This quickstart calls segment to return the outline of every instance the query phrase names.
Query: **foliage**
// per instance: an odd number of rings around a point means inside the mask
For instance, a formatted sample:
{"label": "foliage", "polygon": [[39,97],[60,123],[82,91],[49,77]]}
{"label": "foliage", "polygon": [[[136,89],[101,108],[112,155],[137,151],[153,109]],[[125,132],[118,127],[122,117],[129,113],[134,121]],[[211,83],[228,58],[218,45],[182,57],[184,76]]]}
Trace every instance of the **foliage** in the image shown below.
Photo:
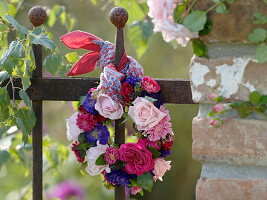
{"label": "foliage", "polygon": [[216,127],[220,126],[223,122],[228,120],[234,117],[246,118],[255,113],[256,113],[265,118],[267,117],[267,95],[263,95],[256,91],[249,93],[249,100],[247,101],[233,101],[230,102],[229,103],[230,99],[225,99],[224,97],[220,96],[216,96],[213,100],[216,104],[212,109],[207,116],[208,117],[212,118],[210,124]]}

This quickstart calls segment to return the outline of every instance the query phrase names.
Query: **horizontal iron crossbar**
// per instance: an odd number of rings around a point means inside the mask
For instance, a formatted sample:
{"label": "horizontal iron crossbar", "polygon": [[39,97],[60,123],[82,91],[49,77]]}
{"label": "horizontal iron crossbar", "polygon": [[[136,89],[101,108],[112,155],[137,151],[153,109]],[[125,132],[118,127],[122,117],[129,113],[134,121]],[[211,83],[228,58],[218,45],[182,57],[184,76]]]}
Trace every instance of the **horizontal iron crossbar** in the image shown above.
{"label": "horizontal iron crossbar", "polygon": [[[97,86],[99,82],[99,78],[31,78],[32,86],[26,90],[31,100],[37,100],[60,101],[75,101],[79,100],[79,97],[86,94],[90,88]],[[164,103],[177,104],[193,104],[191,90],[190,85],[190,81],[185,79],[156,79],[162,89]],[[21,78],[15,78],[13,82],[15,87],[21,87]],[[15,92],[15,99],[20,99],[17,90]],[[8,89],[11,97],[13,91],[9,85]]]}

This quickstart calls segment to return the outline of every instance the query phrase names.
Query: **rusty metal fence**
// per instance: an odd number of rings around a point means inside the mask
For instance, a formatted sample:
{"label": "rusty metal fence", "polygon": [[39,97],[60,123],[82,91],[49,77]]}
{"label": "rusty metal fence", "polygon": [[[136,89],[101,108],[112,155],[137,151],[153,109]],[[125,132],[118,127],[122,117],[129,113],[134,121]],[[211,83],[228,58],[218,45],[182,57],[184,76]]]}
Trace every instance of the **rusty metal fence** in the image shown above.
{"label": "rusty metal fence", "polygon": [[[33,154],[33,182],[32,186],[33,192],[33,200],[42,200],[43,192],[43,177],[42,168],[43,160],[42,141],[43,131],[42,116],[43,114],[42,101],[78,101],[80,96],[86,94],[89,89],[98,85],[99,79],[95,78],[52,78],[42,77],[42,46],[38,45],[33,45],[33,50],[36,64],[36,68],[31,79],[31,86],[26,91],[33,103],[33,107],[37,120],[36,124],[32,132]],[[185,79],[156,79],[162,89],[163,99],[165,103],[176,104],[193,104],[190,85],[190,81]],[[114,62],[115,66],[118,64],[124,51],[123,26],[119,26],[123,18],[120,14],[124,15],[126,13],[120,13],[122,10],[115,10],[110,16],[113,21],[112,16],[116,18],[117,24],[112,21],[113,25],[117,26],[115,60]],[[125,137],[125,127],[120,124],[120,120],[117,120],[115,124],[115,143],[120,144],[124,143]],[[115,200],[125,200],[125,188],[121,187],[115,188]],[[14,78],[14,87],[21,87],[21,78]],[[20,99],[17,89],[15,91],[15,99]],[[8,88],[11,96],[12,88]]]}

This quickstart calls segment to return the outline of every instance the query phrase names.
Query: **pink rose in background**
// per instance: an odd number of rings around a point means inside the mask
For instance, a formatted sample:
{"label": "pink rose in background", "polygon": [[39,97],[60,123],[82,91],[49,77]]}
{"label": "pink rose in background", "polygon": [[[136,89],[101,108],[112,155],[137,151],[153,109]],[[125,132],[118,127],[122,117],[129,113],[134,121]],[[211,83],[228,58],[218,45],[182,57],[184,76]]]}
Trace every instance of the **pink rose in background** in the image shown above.
{"label": "pink rose in background", "polygon": [[219,96],[215,93],[212,93],[208,95],[208,98],[211,100],[215,100],[213,99]]}
{"label": "pink rose in background", "polygon": [[160,148],[157,142],[155,141],[151,141],[145,138],[146,139],[139,139],[137,144],[139,144],[145,146],[145,147],[148,146],[155,148],[156,150],[160,150]]}
{"label": "pink rose in background", "polygon": [[146,134],[149,134],[148,139],[151,141],[156,141],[161,139],[165,139],[168,134],[172,132],[172,125],[169,121],[171,120],[169,113],[168,109],[167,111],[162,105],[160,108],[160,110],[161,112],[166,114],[166,115],[159,123],[149,130],[145,131]]}
{"label": "pink rose in background", "polygon": [[226,109],[224,105],[221,103],[217,104],[211,108],[213,109],[211,110],[214,110],[216,112],[221,112],[225,110]]}
{"label": "pink rose in background", "polygon": [[95,105],[95,109],[103,116],[106,118],[113,119],[111,120],[119,119],[122,117],[123,113],[123,109],[122,105],[112,100],[109,96],[104,94],[100,94],[99,96],[98,94],[97,100]]}
{"label": "pink rose in background", "polygon": [[209,124],[215,127],[220,127],[218,126],[222,125],[222,121],[214,119],[213,119],[209,121]]}
{"label": "pink rose in background", "polygon": [[131,106],[130,105],[128,114],[133,120],[136,123],[138,131],[139,130],[149,130],[158,124],[166,115],[165,113],[160,111],[159,109],[155,107],[153,103],[149,101],[142,97],[137,97],[133,102],[133,106]]}
{"label": "pink rose in background", "polygon": [[152,171],[154,174],[153,178],[155,182],[158,178],[161,182],[162,180],[162,178],[166,172],[166,171],[171,169],[171,164],[170,166],[171,161],[167,161],[162,158],[157,158],[156,160],[155,158],[155,163],[154,170]]}
{"label": "pink rose in background", "polygon": [[191,38],[196,38],[198,37],[198,33],[194,33],[188,30],[184,25],[175,23],[173,17],[173,13],[176,6],[176,3],[181,2],[181,0],[148,0],[147,3],[149,7],[149,11],[148,15],[152,18],[152,22],[154,23],[154,32],[162,32],[163,38],[166,42],[171,42],[169,41],[176,40],[181,46],[186,46],[188,42]]}
{"label": "pink rose in background", "polygon": [[161,89],[157,82],[152,78],[147,76],[144,76],[142,79],[141,83],[143,88],[148,92],[151,93],[157,93]]}
{"label": "pink rose in background", "polygon": [[147,150],[145,146],[139,144],[133,143],[125,143],[127,144],[122,144],[119,149],[120,156],[120,160],[126,162],[125,171],[130,174],[136,174],[139,176],[153,169],[154,165],[154,161],[152,157],[152,153],[148,150]]}

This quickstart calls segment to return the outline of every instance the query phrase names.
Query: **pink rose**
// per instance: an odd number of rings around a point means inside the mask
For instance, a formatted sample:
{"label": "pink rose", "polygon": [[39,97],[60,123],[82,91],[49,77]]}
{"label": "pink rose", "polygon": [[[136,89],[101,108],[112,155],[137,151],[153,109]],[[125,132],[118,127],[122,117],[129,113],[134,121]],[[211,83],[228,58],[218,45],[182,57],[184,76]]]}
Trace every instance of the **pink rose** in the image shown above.
{"label": "pink rose", "polygon": [[150,77],[147,76],[143,77],[141,82],[142,84],[142,86],[147,92],[152,93],[157,93],[161,89],[157,82],[153,79]]}
{"label": "pink rose", "polygon": [[147,150],[145,146],[139,144],[133,143],[125,143],[127,144],[122,144],[119,149],[120,156],[120,160],[126,162],[126,165],[124,169],[127,173],[132,174],[136,174],[139,176],[153,169],[154,167],[154,161],[152,157],[152,153],[148,150]]}
{"label": "pink rose", "polygon": [[214,110],[216,112],[221,112],[225,110],[226,109],[224,105],[221,103],[217,104],[211,108],[213,109],[211,110]]}
{"label": "pink rose", "polygon": [[158,179],[162,181],[162,178],[166,172],[166,171],[171,169],[171,164],[170,166],[171,161],[167,161],[162,158],[159,158],[155,159],[155,164],[154,169],[153,171],[154,175],[153,177],[155,182]]}
{"label": "pink rose", "polygon": [[130,105],[128,114],[133,120],[136,123],[138,130],[149,130],[158,124],[166,115],[165,113],[160,111],[159,109],[155,107],[153,103],[149,101],[142,97],[137,97],[133,103],[134,106],[131,106]]}
{"label": "pink rose", "polygon": [[106,118],[113,119],[111,120],[119,119],[122,117],[123,113],[123,109],[122,105],[112,100],[109,96],[104,94],[100,94],[99,96],[98,94],[97,100],[95,105],[95,109],[103,116]]}

